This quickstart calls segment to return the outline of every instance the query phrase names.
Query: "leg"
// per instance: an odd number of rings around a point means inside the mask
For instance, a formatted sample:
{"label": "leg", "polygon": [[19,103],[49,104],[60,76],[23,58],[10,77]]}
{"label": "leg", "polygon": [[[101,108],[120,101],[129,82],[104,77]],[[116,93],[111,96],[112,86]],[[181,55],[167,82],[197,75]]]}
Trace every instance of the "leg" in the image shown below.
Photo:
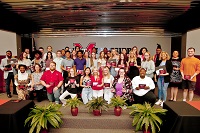
{"label": "leg", "polygon": [[192,101],[194,95],[194,91],[196,86],[196,82],[190,81],[189,82],[189,101]]}
{"label": "leg", "polygon": [[165,102],[167,97],[167,91],[169,83],[164,83],[163,90],[163,102]]}
{"label": "leg", "polygon": [[160,78],[159,77],[157,82],[158,88],[158,95],[160,101],[162,98],[162,83]]}
{"label": "leg", "polygon": [[60,92],[61,89],[59,88],[53,93],[54,95],[56,105],[57,104],[59,104],[60,100],[59,102]]}
{"label": "leg", "polygon": [[12,73],[11,77],[13,88],[13,94],[17,94],[16,89],[16,87],[14,83],[14,74],[12,72],[11,75]]}
{"label": "leg", "polygon": [[174,99],[174,95],[175,87],[171,87],[170,92],[170,100],[173,100]]}
{"label": "leg", "polygon": [[133,96],[134,98],[134,104],[143,104],[144,100],[143,101],[143,97],[138,96],[134,94]]}
{"label": "leg", "polygon": [[189,90],[189,101],[192,101],[194,95],[194,91],[193,90]]}
{"label": "leg", "polygon": [[30,100],[34,100],[34,94],[33,96],[34,91],[31,91],[29,92]]}
{"label": "leg", "polygon": [[97,98],[98,96],[98,91],[96,90],[92,90],[92,93],[93,97]]}
{"label": "leg", "polygon": [[75,98],[77,95],[78,94],[74,94],[70,93],[71,98]]}
{"label": "leg", "polygon": [[183,101],[186,101],[188,90],[188,81],[184,80],[182,80],[182,88],[184,89],[183,92]]}
{"label": "leg", "polygon": [[62,103],[65,104],[66,104],[66,100],[65,97],[71,94],[66,90],[59,98]]}
{"label": "leg", "polygon": [[98,93],[97,97],[98,96],[99,97],[103,97],[103,90],[99,90]]}
{"label": "leg", "polygon": [[154,93],[151,91],[147,92],[143,97],[144,101],[149,103],[153,106],[154,105],[156,101],[156,97]]}
{"label": "leg", "polygon": [[174,94],[173,101],[176,101],[177,100],[178,88],[179,87],[174,87]]}
{"label": "leg", "polygon": [[108,97],[108,89],[104,89],[104,93],[103,91],[104,95],[104,98],[107,102],[109,98]]}
{"label": "leg", "polygon": [[41,102],[42,100],[42,96],[43,90],[42,89],[40,90],[36,90],[36,92],[37,102]]}
{"label": "leg", "polygon": [[47,96],[49,101],[52,102],[54,101],[54,98],[53,93],[51,94],[47,92]]}
{"label": "leg", "polygon": [[108,89],[108,94],[109,92],[108,96],[109,94],[108,104],[110,104],[111,100],[112,96],[113,98],[113,92],[112,94],[111,89]]}
{"label": "leg", "polygon": [[89,88],[88,91],[88,101],[91,100],[92,100],[92,88]]}
{"label": "leg", "polygon": [[8,73],[8,76],[6,80],[5,79],[6,83],[6,89],[7,95],[10,95],[11,94],[10,90],[10,86],[11,78],[12,78],[11,73]]}
{"label": "leg", "polygon": [[89,88],[83,88],[82,91],[82,99],[84,104],[87,104],[88,103],[87,94],[88,93],[87,90]]}

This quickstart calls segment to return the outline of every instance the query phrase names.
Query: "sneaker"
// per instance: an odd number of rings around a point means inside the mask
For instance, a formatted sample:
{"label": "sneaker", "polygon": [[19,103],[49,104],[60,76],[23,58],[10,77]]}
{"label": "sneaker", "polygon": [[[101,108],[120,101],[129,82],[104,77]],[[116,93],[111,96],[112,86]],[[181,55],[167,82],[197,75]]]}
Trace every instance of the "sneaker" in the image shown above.
{"label": "sneaker", "polygon": [[7,94],[7,97],[10,98],[12,97],[11,94]]}
{"label": "sneaker", "polygon": [[154,104],[159,105],[163,102],[160,100],[160,99]]}
{"label": "sneaker", "polygon": [[66,104],[62,104],[63,107],[67,105]]}
{"label": "sneaker", "polygon": [[186,101],[186,99],[183,99],[183,101]]}
{"label": "sneaker", "polygon": [[160,106],[163,107],[163,103],[165,102],[161,102]]}

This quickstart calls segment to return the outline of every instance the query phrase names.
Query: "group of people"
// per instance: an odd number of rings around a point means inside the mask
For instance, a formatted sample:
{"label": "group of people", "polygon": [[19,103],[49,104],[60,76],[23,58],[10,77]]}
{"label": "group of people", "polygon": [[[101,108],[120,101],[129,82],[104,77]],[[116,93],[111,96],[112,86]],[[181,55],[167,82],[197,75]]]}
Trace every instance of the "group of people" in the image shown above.
{"label": "group of people", "polygon": [[[138,53],[138,49],[135,45],[128,54],[125,48],[119,54],[114,48],[110,51],[106,48],[98,53],[95,47],[90,51],[82,51],[78,46],[72,51],[67,47],[54,53],[51,46],[47,46],[47,53],[44,53],[44,48],[41,47],[32,53],[31,55],[27,49],[23,52],[21,54],[18,59],[12,57],[12,51],[6,51],[6,58],[2,59],[0,68],[4,71],[4,78],[6,82],[6,91],[9,98],[11,97],[10,86],[11,79],[14,84],[13,87],[13,94],[18,94],[18,98],[21,100],[29,99],[33,99],[35,92],[38,101],[42,101],[42,92],[45,87],[49,101],[59,104],[61,101],[63,105],[67,104],[65,98],[69,95],[73,98],[77,96],[82,98],[84,104],[85,104],[94,97],[103,97],[109,104],[112,96],[119,96],[127,99],[127,104],[148,102],[153,105],[156,104],[162,106],[167,99],[167,90],[169,83],[171,88],[171,96],[169,100],[176,101],[178,89],[182,82],[183,92],[183,101],[186,101],[187,95],[189,91],[189,100],[191,101],[193,98],[196,80],[196,76],[200,71],[200,60],[194,57],[195,48],[189,48],[187,51],[188,57],[181,59],[178,51],[173,51],[172,58],[170,58],[169,54],[161,49],[161,45],[157,45],[156,54],[151,56],[147,48],[143,47]],[[154,91],[156,82],[158,86],[158,100],[156,103],[156,96]]]}

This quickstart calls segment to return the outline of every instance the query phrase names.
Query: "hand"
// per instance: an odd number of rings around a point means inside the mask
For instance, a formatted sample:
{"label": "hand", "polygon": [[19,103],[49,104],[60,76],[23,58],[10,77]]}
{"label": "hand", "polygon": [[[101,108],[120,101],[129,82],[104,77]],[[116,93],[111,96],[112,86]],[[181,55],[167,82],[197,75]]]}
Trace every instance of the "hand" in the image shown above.
{"label": "hand", "polygon": [[123,87],[122,92],[124,92],[125,94],[126,90],[125,87],[124,89]]}
{"label": "hand", "polygon": [[54,87],[53,91],[54,93],[57,89],[58,91],[58,87]]}
{"label": "hand", "polygon": [[111,92],[115,92],[115,89],[111,89]]}
{"label": "hand", "polygon": [[52,85],[48,85],[48,84],[44,87],[48,88]]}
{"label": "hand", "polygon": [[138,90],[141,88],[137,87],[134,89]]}
{"label": "hand", "polygon": [[76,84],[77,87],[79,87],[79,84]]}
{"label": "hand", "polygon": [[97,87],[102,87],[102,85],[97,85]]}
{"label": "hand", "polygon": [[8,71],[8,68],[4,67],[4,71]]}
{"label": "hand", "polygon": [[149,86],[145,86],[144,89],[147,90],[151,88]]}
{"label": "hand", "polygon": [[189,80],[191,81],[194,77],[192,76]]}
{"label": "hand", "polygon": [[15,67],[15,64],[11,64],[12,67]]}
{"label": "hand", "polygon": [[33,91],[34,90],[32,86],[30,89],[30,91]]}

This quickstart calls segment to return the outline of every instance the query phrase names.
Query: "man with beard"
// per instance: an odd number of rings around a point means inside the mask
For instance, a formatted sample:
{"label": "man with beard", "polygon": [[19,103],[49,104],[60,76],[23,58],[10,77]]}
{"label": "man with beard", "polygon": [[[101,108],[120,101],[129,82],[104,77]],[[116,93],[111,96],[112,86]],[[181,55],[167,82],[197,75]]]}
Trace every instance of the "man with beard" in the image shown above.
{"label": "man with beard", "polygon": [[58,71],[56,69],[56,64],[55,62],[51,62],[50,65],[50,70],[45,71],[40,80],[41,80],[41,84],[46,87],[47,91],[47,96],[50,102],[54,102],[54,100],[56,104],[59,104],[60,90],[61,87],[63,83],[63,79],[62,74]]}
{"label": "man with beard", "polygon": [[187,57],[183,59],[182,58],[180,70],[181,71],[182,79],[183,79],[182,82],[182,88],[184,89],[183,94],[183,101],[186,101],[187,96],[188,92],[189,89],[189,101],[192,101],[194,94],[194,92],[196,84],[196,76],[199,74],[200,70],[200,60],[194,57],[195,49],[193,47],[189,47],[187,51],[188,57]]}
{"label": "man with beard", "polygon": [[13,89],[13,94],[17,94],[16,90],[16,86],[14,84],[14,73],[16,72],[15,69],[17,60],[16,58],[12,58],[12,53],[9,49],[7,52],[6,50],[6,58],[2,59],[0,67],[1,70],[4,71],[4,77],[6,85],[6,87],[7,97],[9,98],[13,97],[11,95],[10,89],[10,85],[12,79]]}
{"label": "man with beard", "polygon": [[142,103],[147,102],[151,103],[152,107],[154,105],[156,101],[156,97],[154,93],[150,90],[153,90],[155,87],[155,85],[152,79],[151,78],[146,76],[146,70],[143,68],[141,68],[140,71],[140,75],[133,78],[132,81],[133,91],[134,95],[134,99],[135,103],[137,103],[144,104]]}

